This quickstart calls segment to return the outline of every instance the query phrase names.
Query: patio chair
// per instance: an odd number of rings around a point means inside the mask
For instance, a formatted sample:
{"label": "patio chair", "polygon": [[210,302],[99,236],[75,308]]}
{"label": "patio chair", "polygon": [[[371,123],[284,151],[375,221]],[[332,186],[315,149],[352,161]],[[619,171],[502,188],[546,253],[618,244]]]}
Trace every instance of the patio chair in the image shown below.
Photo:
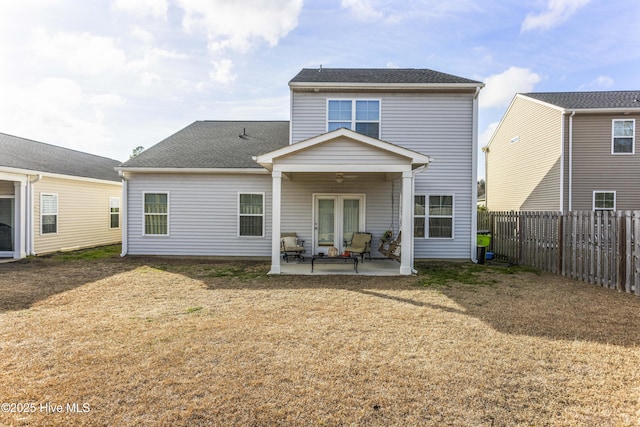
{"label": "patio chair", "polygon": [[281,251],[283,258],[288,264],[289,256],[296,258],[304,262],[304,256],[302,255],[305,251],[304,240],[298,240],[296,232],[288,232],[286,233],[281,233]]}
{"label": "patio chair", "polygon": [[364,262],[364,257],[367,253],[371,262],[371,249],[372,233],[353,233],[352,239],[345,248],[345,252],[349,252],[359,254],[361,255],[361,262]]}

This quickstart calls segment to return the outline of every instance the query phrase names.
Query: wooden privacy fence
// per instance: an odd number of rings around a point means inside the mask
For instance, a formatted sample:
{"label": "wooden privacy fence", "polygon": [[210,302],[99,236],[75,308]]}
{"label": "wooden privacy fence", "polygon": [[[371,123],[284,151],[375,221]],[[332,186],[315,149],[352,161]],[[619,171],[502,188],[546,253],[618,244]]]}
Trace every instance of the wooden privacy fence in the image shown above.
{"label": "wooden privacy fence", "polygon": [[488,230],[492,237],[489,249],[497,256],[515,264],[526,265],[605,287],[640,295],[640,211],[574,211],[566,213],[552,212],[478,212],[478,230]]}

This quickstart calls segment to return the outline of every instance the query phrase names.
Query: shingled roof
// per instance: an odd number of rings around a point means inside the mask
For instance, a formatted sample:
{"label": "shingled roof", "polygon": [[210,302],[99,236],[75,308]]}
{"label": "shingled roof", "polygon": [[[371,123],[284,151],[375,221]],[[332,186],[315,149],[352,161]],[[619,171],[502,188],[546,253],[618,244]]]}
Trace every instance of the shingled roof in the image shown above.
{"label": "shingled roof", "polygon": [[141,153],[123,164],[122,168],[262,168],[251,158],[288,145],[289,139],[289,121],[197,121]]}
{"label": "shingled roof", "polygon": [[289,83],[359,83],[382,84],[469,84],[483,86],[481,82],[476,81],[428,69],[357,69],[335,68],[322,68],[312,69],[304,68]]}
{"label": "shingled roof", "polygon": [[633,91],[611,91],[589,92],[557,92],[535,93],[525,93],[522,95],[532,98],[566,109],[631,109],[640,108],[640,91],[637,90]]}
{"label": "shingled roof", "polygon": [[6,167],[31,171],[57,174],[113,181],[122,181],[114,168],[119,165],[120,161],[31,140],[6,134],[0,132],[0,168]]}

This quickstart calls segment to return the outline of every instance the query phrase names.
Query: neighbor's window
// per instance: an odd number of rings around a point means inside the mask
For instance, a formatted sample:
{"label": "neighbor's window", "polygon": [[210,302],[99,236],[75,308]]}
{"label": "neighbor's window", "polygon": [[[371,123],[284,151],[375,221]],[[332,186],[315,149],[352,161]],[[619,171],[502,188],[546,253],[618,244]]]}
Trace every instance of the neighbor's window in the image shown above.
{"label": "neighbor's window", "polygon": [[169,193],[144,193],[144,235],[168,235],[168,219]]}
{"label": "neighbor's window", "polygon": [[628,120],[613,120],[612,129],[612,154],[633,154],[635,151],[635,119],[630,119]]}
{"label": "neighbor's window", "polygon": [[116,197],[110,197],[109,206],[110,204],[110,228],[120,228],[120,199]]}
{"label": "neighbor's window", "polygon": [[327,128],[329,132],[344,127],[374,138],[379,138],[380,134],[380,100],[328,100],[328,123]]}
{"label": "neighbor's window", "polygon": [[238,236],[256,236],[260,237],[264,236],[264,193],[240,193],[238,198],[239,202],[239,206],[238,210],[239,214]]}
{"label": "neighbor's window", "polygon": [[41,193],[41,204],[40,208],[41,212],[41,234],[53,234],[57,233],[58,217],[58,194],[47,194]]}
{"label": "neighbor's window", "polygon": [[414,198],[415,207],[414,208],[414,237],[425,237],[426,211],[426,196],[422,195],[415,195]]}
{"label": "neighbor's window", "polygon": [[453,195],[430,195],[428,198],[428,237],[433,238],[453,238]]}
{"label": "neighbor's window", "polygon": [[616,206],[616,195],[615,191],[593,191],[593,210],[615,210]]}

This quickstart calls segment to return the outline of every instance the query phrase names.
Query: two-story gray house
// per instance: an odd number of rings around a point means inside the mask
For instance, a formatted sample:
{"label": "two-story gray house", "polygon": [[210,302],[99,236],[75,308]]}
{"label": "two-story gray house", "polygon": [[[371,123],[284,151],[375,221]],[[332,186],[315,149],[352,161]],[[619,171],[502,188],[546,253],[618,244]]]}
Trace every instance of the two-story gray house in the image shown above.
{"label": "two-story gray house", "polygon": [[414,258],[475,259],[476,219],[477,99],[483,83],[426,69],[304,69],[290,81],[291,121],[197,121],[118,167],[124,181],[123,254],[136,254],[271,257],[271,274],[281,274],[280,233],[295,232],[311,253],[320,252],[328,246],[344,249],[344,235],[357,231],[373,233],[374,246],[386,230],[402,234],[398,274],[412,274]]}
{"label": "two-story gray house", "polygon": [[605,92],[567,92],[519,94],[515,96],[484,151],[486,155],[486,196],[488,210],[496,211],[530,211],[611,210],[640,209],[640,154],[635,146],[640,116],[640,91],[609,91]]}

